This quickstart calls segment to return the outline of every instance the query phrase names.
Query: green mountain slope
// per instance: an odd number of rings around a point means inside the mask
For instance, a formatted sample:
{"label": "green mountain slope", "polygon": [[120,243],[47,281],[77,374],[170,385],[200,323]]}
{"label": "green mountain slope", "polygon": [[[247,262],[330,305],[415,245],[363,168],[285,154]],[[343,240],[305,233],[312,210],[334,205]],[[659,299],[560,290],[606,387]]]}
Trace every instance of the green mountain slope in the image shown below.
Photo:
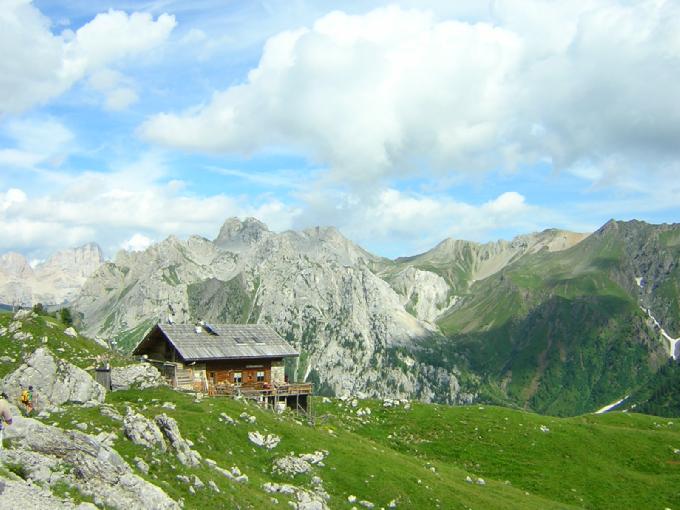
{"label": "green mountain slope", "polygon": [[624,223],[610,222],[597,232],[570,249],[558,252],[543,251],[525,256],[496,274],[474,285],[457,306],[439,320],[439,325],[448,338],[444,341],[425,343],[420,355],[430,359],[458,352],[464,354],[474,371],[485,376],[498,396],[539,412],[559,415],[571,415],[593,410],[628,393],[651,378],[668,357],[668,348],[641,306],[648,307],[665,326],[673,328],[677,321],[677,277],[678,244],[674,244],[680,230],[677,226],[654,226],[636,222]]}
{"label": "green mountain slope", "polygon": [[[110,409],[103,415],[98,408],[70,404],[39,419],[69,431],[87,422],[87,433],[95,436],[104,432],[113,434],[113,446],[141,477],[160,487],[187,509],[260,508],[285,508],[296,499],[291,494],[268,494],[263,488],[266,483],[288,484],[311,491],[320,485],[328,495],[328,508],[348,509],[364,500],[382,508],[418,509],[427,508],[466,509],[672,508],[680,494],[680,423],[645,415],[616,413],[565,418],[546,417],[523,411],[480,405],[453,407],[398,401],[357,400],[350,398],[314,399],[315,421],[309,422],[294,414],[277,415],[244,401],[221,398],[196,399],[194,395],[158,388],[110,392],[105,400]],[[232,482],[205,462],[193,468],[182,465],[172,451],[162,452],[133,444],[123,435],[121,422],[113,418],[116,411],[124,416],[129,408],[151,418],[163,412],[175,419],[184,438],[192,441],[194,450],[228,470],[234,465],[249,478],[246,483]],[[0,337],[0,355],[12,359],[3,365],[3,374],[13,369],[46,337],[50,350],[86,368],[103,349],[84,337],[73,338],[64,334],[64,326],[47,316],[24,321],[24,329],[39,340],[20,343],[7,334]],[[309,472],[290,476],[276,472],[272,467],[278,458],[323,450],[327,453],[322,464],[314,465]],[[281,441],[272,451],[255,446],[248,438],[249,431],[277,435]],[[79,501],[84,498],[61,481],[50,488],[54,493]],[[0,467],[0,480],[26,473],[19,465]],[[192,490],[182,478],[198,476],[206,486]],[[12,323],[9,314],[0,314],[0,328]],[[147,474],[136,468],[138,458],[150,466]],[[113,361],[123,364],[130,361],[120,356]],[[242,413],[254,417],[254,422],[241,418]],[[11,450],[16,446],[6,439],[5,447]],[[234,420],[233,424],[223,419],[224,414]],[[219,493],[206,485],[214,483]]]}

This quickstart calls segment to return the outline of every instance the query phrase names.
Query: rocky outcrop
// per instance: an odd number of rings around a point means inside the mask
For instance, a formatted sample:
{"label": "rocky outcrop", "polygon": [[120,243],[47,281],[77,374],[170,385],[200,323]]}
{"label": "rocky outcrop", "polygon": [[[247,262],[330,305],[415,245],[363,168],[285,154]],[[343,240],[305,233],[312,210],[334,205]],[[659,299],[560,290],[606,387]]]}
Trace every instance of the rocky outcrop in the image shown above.
{"label": "rocky outcrop", "polygon": [[[36,420],[23,418],[17,411],[13,425],[5,430],[6,439],[12,440],[12,448],[6,448],[2,454],[5,461],[21,465],[28,480],[49,485],[59,482],[64,482],[76,488],[82,493],[93,498],[97,505],[118,509],[140,509],[177,510],[180,506],[166,495],[163,490],[135,475],[130,467],[117,452],[94,437],[78,431],[67,431],[41,423]],[[66,465],[74,466],[71,471],[65,469]]]}
{"label": "rocky outcrop", "polygon": [[160,373],[154,366],[147,364],[136,364],[123,367],[113,367],[111,370],[111,382],[113,390],[122,389],[128,389],[132,387],[143,389],[161,386],[165,383]]}
{"label": "rocky outcrop", "polygon": [[[8,479],[0,476],[0,509],[7,510],[20,508],[25,509],[73,510],[97,510],[96,506],[90,503],[75,504],[67,499],[57,497],[50,492],[50,490],[17,477],[17,479]],[[6,457],[0,454],[0,458]]]}
{"label": "rocky outcrop", "polygon": [[191,445],[187,440],[183,439],[175,420],[164,413],[155,417],[155,422],[174,450],[178,459],[183,464],[192,467],[200,466],[201,456],[197,451],[191,449]]}
{"label": "rocky outcrop", "polygon": [[253,432],[248,432],[248,437],[251,442],[256,445],[263,448],[270,450],[274,449],[278,445],[280,441],[280,437],[273,434],[262,434],[258,431]]}
{"label": "rocky outcrop", "polygon": [[432,272],[420,270],[413,267],[408,267],[401,271],[389,282],[402,298],[405,309],[414,315],[418,319],[432,323],[456,301],[455,296],[450,297],[450,289],[444,278]]}
{"label": "rocky outcrop", "polygon": [[18,369],[8,375],[0,382],[0,386],[14,401],[18,400],[23,387],[34,386],[34,406],[37,410],[46,409],[66,403],[86,403],[95,405],[103,402],[106,390],[85,371],[71,364],[56,357],[47,348],[37,348]]}
{"label": "rocky outcrop", "polygon": [[134,411],[128,407],[128,411],[123,420],[123,430],[126,437],[136,444],[149,448],[157,448],[162,451],[166,451],[166,445],[162,434],[155,422]]}

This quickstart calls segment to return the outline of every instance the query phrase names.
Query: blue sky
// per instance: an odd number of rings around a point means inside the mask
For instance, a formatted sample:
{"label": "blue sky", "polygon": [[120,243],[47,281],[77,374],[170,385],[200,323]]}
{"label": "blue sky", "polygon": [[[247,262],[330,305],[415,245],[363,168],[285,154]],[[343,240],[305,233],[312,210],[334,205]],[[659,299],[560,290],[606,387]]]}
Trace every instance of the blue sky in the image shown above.
{"label": "blue sky", "polygon": [[330,224],[373,253],[393,257],[425,251],[447,236],[485,242],[551,227],[590,232],[611,218],[677,222],[680,160],[680,35],[680,8],[675,1],[588,0],[568,3],[527,0],[463,1],[374,2],[163,0],[147,2],[51,1],[8,0],[0,18],[0,254],[13,250],[39,261],[54,251],[94,241],[112,258],[119,249],[141,249],[170,235],[215,237],[225,218],[255,216],[277,231]]}

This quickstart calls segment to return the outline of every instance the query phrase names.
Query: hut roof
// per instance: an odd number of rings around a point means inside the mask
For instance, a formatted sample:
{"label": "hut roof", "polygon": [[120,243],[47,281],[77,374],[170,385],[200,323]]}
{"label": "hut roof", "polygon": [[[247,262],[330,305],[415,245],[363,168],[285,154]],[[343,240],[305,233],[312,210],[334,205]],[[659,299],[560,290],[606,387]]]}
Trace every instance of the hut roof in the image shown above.
{"label": "hut roof", "polygon": [[277,358],[295,356],[300,356],[298,352],[269,326],[257,324],[203,324],[199,326],[174,324],[157,324],[134,349],[133,354],[144,354],[156,337],[156,332],[160,332],[175,348],[180,356],[186,361],[250,358]]}

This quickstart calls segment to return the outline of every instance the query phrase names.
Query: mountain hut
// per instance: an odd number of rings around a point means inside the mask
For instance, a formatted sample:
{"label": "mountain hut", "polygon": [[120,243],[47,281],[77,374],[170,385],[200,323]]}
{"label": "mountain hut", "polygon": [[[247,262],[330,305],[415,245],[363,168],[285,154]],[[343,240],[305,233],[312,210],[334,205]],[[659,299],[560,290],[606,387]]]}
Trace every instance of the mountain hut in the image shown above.
{"label": "mountain hut", "polygon": [[268,326],[256,324],[211,324],[201,323],[197,325],[167,324],[158,324],[152,328],[133,350],[133,354],[143,356],[145,360],[159,369],[171,386],[186,390],[201,391],[210,395],[239,395],[257,400],[267,405],[282,406],[284,401],[289,407],[307,411],[308,397],[312,392],[312,385],[308,383],[289,383],[285,378],[284,359],[299,356],[299,352]]}

